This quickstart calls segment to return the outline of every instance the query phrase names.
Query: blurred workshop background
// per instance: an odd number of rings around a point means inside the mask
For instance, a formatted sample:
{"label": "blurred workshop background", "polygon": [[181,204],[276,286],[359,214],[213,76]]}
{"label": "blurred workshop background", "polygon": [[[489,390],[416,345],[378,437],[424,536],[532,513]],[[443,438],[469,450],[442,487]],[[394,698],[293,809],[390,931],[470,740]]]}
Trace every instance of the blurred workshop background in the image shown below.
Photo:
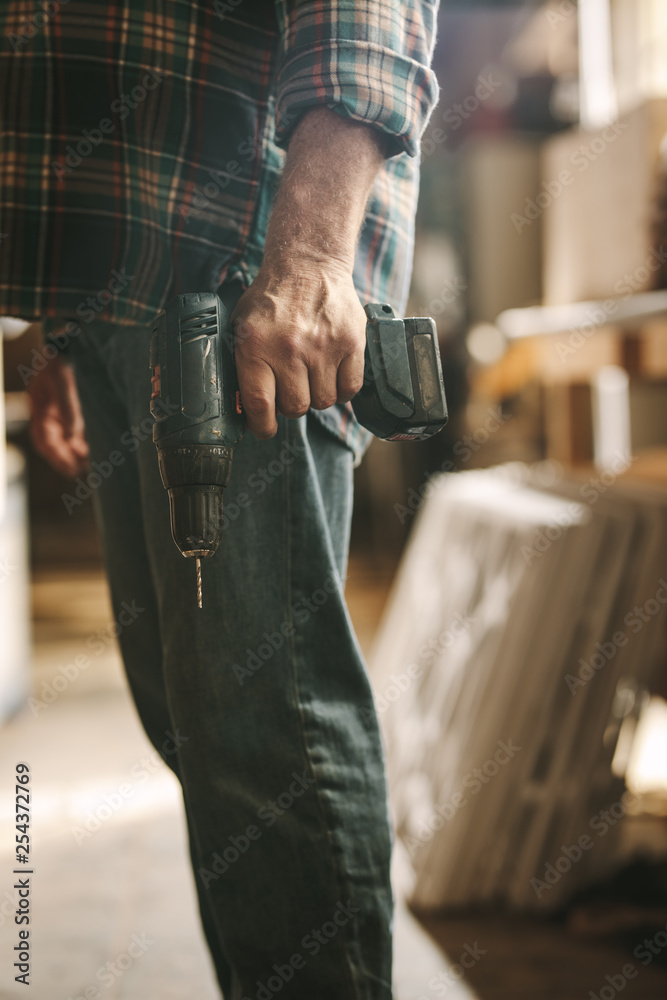
{"label": "blurred workshop background", "polygon": [[[387,750],[393,816],[396,824],[397,1000],[442,996],[496,1000],[663,998],[667,993],[667,7],[662,0],[543,0],[486,3],[443,0],[435,64],[443,93],[425,138],[410,315],[433,315],[438,325],[451,420],[442,435],[420,445],[373,443],[357,474],[348,599],[371,674]],[[38,993],[52,998],[81,995],[106,960],[124,953],[132,933],[146,930],[156,943],[102,991],[107,997],[214,998],[217,993],[198,932],[176,784],[142,735],[125,689],[100,559],[90,488],[74,489],[30,449],[25,375],[39,354],[40,330],[2,319],[7,451],[0,449],[2,496],[0,524],[0,826],[5,888],[0,894],[0,940],[4,949],[13,932],[10,863],[12,804],[9,780],[16,759],[31,762],[35,795],[35,849],[40,879],[35,895]]]}

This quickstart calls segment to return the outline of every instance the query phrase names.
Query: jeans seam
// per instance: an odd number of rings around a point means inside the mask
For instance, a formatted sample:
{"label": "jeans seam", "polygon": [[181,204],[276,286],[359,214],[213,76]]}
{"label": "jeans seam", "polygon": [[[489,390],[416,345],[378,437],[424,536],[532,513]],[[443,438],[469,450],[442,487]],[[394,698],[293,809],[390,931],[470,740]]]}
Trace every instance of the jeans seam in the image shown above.
{"label": "jeans seam", "polygon": [[[291,628],[290,643],[292,674],[292,691],[296,708],[299,716],[302,747],[309,771],[315,781],[314,790],[321,824],[326,833],[326,837],[333,884],[340,898],[344,896],[340,868],[335,857],[331,835],[331,826],[327,821],[327,811],[320,794],[319,783],[311,757],[306,734],[306,726],[299,694],[299,684],[297,674],[297,655],[295,643],[296,630]],[[292,571],[291,548],[291,490],[290,486],[291,472],[290,466],[287,466],[285,479],[286,541],[286,554],[287,572],[286,576],[289,623],[293,625],[291,612],[292,604],[292,592],[291,577]],[[343,950],[350,983],[354,996],[359,996],[357,978],[349,947],[343,938]],[[291,432],[289,420],[286,420],[286,437],[289,442]]]}

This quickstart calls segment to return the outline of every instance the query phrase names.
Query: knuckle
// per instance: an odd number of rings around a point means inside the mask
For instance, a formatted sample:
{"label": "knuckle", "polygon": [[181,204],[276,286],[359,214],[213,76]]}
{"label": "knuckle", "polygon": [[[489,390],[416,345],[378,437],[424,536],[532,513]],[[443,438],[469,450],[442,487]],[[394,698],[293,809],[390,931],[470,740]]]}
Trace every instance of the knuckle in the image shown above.
{"label": "knuckle", "polygon": [[280,343],[280,354],[288,361],[294,361],[299,358],[302,352],[302,339],[298,335],[292,334],[282,336]]}
{"label": "knuckle", "polygon": [[326,409],[333,405],[337,402],[337,395],[329,393],[329,394],[319,396],[312,404],[315,409],[321,410]]}
{"label": "knuckle", "polygon": [[295,400],[290,400],[282,410],[285,416],[294,418],[302,416],[308,411],[311,402],[301,399],[297,399]]}
{"label": "knuckle", "polygon": [[357,331],[347,327],[342,333],[339,339],[340,347],[344,350],[345,354],[353,354],[359,349],[359,337]]}
{"label": "knuckle", "polygon": [[234,341],[237,346],[243,344],[248,346],[257,343],[261,337],[260,328],[252,319],[245,317],[239,317],[234,323],[233,327],[234,337]]}
{"label": "knuckle", "polygon": [[260,416],[272,413],[274,408],[273,401],[267,393],[255,390],[253,390],[243,395],[243,404],[244,408],[255,414]]}
{"label": "knuckle", "polygon": [[363,366],[352,372],[347,372],[344,377],[339,379],[339,389],[338,402],[345,402],[351,399],[359,393],[363,386]]}

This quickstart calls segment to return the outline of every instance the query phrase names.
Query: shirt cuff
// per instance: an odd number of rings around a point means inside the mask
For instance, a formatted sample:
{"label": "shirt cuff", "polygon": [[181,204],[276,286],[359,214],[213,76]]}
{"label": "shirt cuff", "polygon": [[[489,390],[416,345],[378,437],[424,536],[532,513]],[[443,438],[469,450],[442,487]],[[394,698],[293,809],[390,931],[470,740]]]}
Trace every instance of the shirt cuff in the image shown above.
{"label": "shirt cuff", "polygon": [[340,39],[319,46],[290,50],[283,60],[278,80],[276,110],[276,139],[279,145],[287,145],[291,131],[305,112],[317,106],[326,106],[347,118],[376,127],[389,137],[389,157],[405,151],[410,156],[418,156],[420,139],[438,97],[438,87],[435,75],[427,65],[371,42]]}

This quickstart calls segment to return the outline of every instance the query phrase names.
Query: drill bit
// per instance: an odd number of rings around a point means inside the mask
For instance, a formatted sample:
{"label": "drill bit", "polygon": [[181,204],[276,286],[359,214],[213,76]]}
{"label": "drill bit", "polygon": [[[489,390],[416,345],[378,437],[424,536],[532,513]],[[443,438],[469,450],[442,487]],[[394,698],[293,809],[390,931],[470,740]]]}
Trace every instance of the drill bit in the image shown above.
{"label": "drill bit", "polygon": [[196,568],[197,590],[197,598],[198,608],[202,609],[202,582],[201,565],[201,561],[198,556],[196,559]]}

